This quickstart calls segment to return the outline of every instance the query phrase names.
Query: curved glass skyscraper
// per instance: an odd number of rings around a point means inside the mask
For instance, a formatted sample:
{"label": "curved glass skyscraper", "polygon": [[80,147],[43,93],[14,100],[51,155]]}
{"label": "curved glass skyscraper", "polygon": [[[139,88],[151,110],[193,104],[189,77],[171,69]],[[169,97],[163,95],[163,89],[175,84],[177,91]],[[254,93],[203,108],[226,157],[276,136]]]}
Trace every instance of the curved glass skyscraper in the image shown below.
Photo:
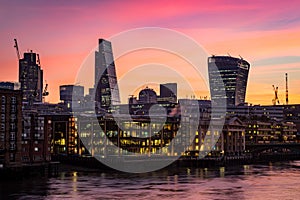
{"label": "curved glass skyscraper", "polygon": [[208,58],[208,67],[210,90],[211,98],[214,103],[218,105],[218,103],[223,102],[225,97],[228,106],[234,106],[245,103],[245,98],[247,85],[248,75],[250,67],[249,63],[241,58],[236,58],[229,56],[213,56]]}

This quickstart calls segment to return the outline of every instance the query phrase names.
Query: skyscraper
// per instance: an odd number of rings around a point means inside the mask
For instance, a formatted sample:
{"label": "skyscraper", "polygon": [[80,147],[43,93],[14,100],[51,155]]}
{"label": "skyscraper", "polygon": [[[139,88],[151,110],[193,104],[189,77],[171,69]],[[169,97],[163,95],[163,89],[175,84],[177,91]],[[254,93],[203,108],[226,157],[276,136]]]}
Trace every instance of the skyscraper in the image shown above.
{"label": "skyscraper", "polygon": [[248,75],[250,67],[249,63],[241,58],[236,58],[229,56],[213,56],[208,58],[208,64],[209,80],[211,97],[212,101],[217,104],[223,100],[226,99],[227,106],[233,106],[241,104],[245,102],[246,89],[247,85]]}
{"label": "skyscraper", "polygon": [[26,53],[24,53],[24,58],[19,60],[19,81],[21,85],[21,89],[23,93],[23,102],[31,103],[36,102],[42,102],[43,79],[43,71],[40,66],[39,62],[37,62],[37,54],[32,52]]}
{"label": "skyscraper", "polygon": [[95,53],[95,98],[96,106],[99,106],[105,110],[109,109],[111,105],[118,104],[120,103],[119,91],[118,87],[115,67],[113,54],[112,49],[111,42],[103,39],[99,39],[99,49]]}

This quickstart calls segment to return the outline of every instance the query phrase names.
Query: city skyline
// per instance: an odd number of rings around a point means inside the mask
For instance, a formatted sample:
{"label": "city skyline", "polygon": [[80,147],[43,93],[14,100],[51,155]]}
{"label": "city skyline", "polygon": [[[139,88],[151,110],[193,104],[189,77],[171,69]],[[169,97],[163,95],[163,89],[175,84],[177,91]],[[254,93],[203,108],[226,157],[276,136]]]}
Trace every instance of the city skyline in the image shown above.
{"label": "city skyline", "polygon": [[[10,22],[2,22],[1,36],[3,43],[0,48],[3,55],[0,62],[1,66],[0,80],[5,81],[18,81],[18,63],[13,45],[13,38],[18,38],[21,52],[31,49],[41,55],[41,66],[44,71],[44,78],[49,84],[49,90],[50,94],[46,101],[58,102],[59,96],[59,85],[74,84],[74,80],[81,64],[86,56],[95,45],[95,41],[99,38],[109,38],[113,35],[126,30],[134,28],[154,26],[172,29],[180,32],[194,39],[205,48],[209,54],[224,55],[228,53],[234,57],[240,55],[248,61],[251,65],[246,96],[246,101],[255,104],[267,104],[271,105],[274,94],[272,84],[279,86],[279,100],[284,103],[285,95],[285,73],[289,73],[289,104],[300,103],[300,93],[298,88],[300,71],[299,67],[300,58],[297,54],[300,49],[300,42],[298,38],[300,21],[297,15],[298,2],[281,3],[276,1],[269,4],[250,1],[241,3],[237,1],[232,1],[228,4],[216,1],[203,3],[193,2],[186,4],[180,1],[175,4],[166,2],[150,5],[144,2],[139,3],[134,1],[129,3],[103,2],[82,3],[75,1],[71,6],[66,3],[59,4],[53,3],[39,3],[31,1],[25,5],[21,1],[17,7],[13,2],[3,5],[1,14],[3,19],[12,16]],[[24,24],[19,16],[23,16],[34,25],[30,30],[25,22]],[[122,63],[116,62],[117,74],[121,67]],[[57,17],[46,17],[46,14],[55,13]],[[155,9],[161,7],[168,8],[166,13],[163,9]],[[126,68],[116,76],[121,77]],[[96,11],[104,7],[102,14]],[[64,24],[73,24],[68,27]],[[120,19],[121,15],[126,17]]]}

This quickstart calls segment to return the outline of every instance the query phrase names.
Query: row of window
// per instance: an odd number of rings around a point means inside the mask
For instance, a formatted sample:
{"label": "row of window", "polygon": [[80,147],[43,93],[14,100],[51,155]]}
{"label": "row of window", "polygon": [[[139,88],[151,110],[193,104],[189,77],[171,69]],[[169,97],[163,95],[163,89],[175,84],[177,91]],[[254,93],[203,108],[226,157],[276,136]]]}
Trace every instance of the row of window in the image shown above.
{"label": "row of window", "polygon": [[[1,102],[2,104],[6,104],[6,96],[2,96],[1,98]],[[16,104],[17,100],[16,102],[16,97],[12,96],[14,97],[11,97],[11,104]]]}
{"label": "row of window", "polygon": [[[6,118],[5,114],[1,114],[1,119],[0,119],[2,123],[5,123],[5,118]],[[11,121],[17,120],[16,119],[16,115],[15,114],[11,114],[10,117]]]}
{"label": "row of window", "polygon": [[[16,129],[16,124],[14,123],[10,123],[10,129],[11,131],[15,131]],[[0,127],[0,131],[5,131],[5,123],[1,123]]]}
{"label": "row of window", "polygon": [[[16,105],[12,105],[11,108],[11,113],[15,113],[16,111]],[[5,113],[6,110],[5,105],[2,104],[1,107],[1,113]]]}

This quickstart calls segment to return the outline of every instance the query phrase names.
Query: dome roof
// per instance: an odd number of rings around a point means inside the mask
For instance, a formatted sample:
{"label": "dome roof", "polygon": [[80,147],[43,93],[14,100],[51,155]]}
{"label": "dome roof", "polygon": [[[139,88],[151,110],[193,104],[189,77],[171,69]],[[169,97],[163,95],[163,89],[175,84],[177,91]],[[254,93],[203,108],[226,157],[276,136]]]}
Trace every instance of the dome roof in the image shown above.
{"label": "dome roof", "polygon": [[144,95],[151,96],[157,96],[156,92],[152,89],[147,87],[146,88],[142,90],[139,92],[139,96],[146,96]]}

